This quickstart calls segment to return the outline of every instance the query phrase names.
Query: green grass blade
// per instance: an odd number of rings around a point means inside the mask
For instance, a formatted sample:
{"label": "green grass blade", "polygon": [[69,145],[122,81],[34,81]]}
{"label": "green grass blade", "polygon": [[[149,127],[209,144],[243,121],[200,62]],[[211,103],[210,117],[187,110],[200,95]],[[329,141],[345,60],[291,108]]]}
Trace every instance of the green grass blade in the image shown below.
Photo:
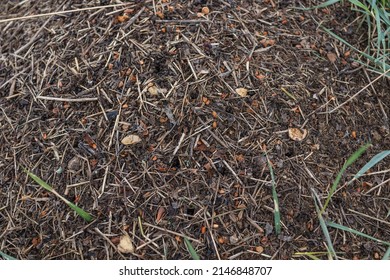
{"label": "green grass blade", "polygon": [[193,247],[191,243],[188,239],[189,238],[184,237],[184,241],[188,250],[190,254],[194,261],[195,260],[200,260],[200,257],[199,256]]}
{"label": "green grass blade", "polygon": [[295,9],[304,10],[310,10],[320,8],[324,8],[334,4],[341,1],[342,0],[330,0],[326,1],[326,2],[316,6],[307,8],[297,7],[295,7]]}
{"label": "green grass blade", "polygon": [[390,150],[386,150],[386,151],[381,152],[376,155],[367,163],[360,169],[354,177],[353,180],[354,180],[360,177],[361,176],[371,168],[382,160],[387,156],[390,155]]}
{"label": "green grass blade", "polygon": [[320,226],[322,230],[326,240],[328,247],[327,247],[329,259],[333,259],[333,257],[337,258],[337,256],[332,243],[329,232],[327,228],[326,224],[319,207],[317,203],[317,199],[319,200],[318,196],[315,191],[316,190],[312,189],[312,196],[314,200],[318,219],[319,219]]}
{"label": "green grass blade", "polygon": [[328,252],[298,252],[293,254],[293,257],[306,256],[314,260],[319,260],[321,259],[316,256],[323,256],[328,254]]}
{"label": "green grass blade", "polygon": [[356,51],[374,63],[375,59],[374,57],[369,55],[366,53],[361,51],[355,47],[339,36],[330,30],[324,27],[322,27],[326,32],[352,49]]}
{"label": "green grass blade", "polygon": [[313,260],[321,260],[319,258],[314,255],[309,254],[305,255]]}
{"label": "green grass blade", "polygon": [[389,246],[382,259],[383,260],[390,260],[390,246]]}
{"label": "green grass blade", "polygon": [[338,2],[340,2],[340,0],[330,0],[326,1],[326,2],[316,6],[315,6],[310,9],[324,8],[334,4]]}
{"label": "green grass blade", "polygon": [[360,148],[350,156],[338,174],[331,188],[327,198],[323,207],[321,211],[321,213],[323,213],[327,207],[334,192],[335,192],[338,185],[345,170],[361,156],[368,148],[368,147],[372,144],[368,143],[367,144],[363,146]]}
{"label": "green grass blade", "polygon": [[281,231],[280,213],[279,206],[278,198],[276,190],[276,183],[274,174],[273,170],[272,165],[267,155],[266,153],[266,155],[268,166],[270,170],[272,185],[272,193],[274,204],[274,216],[275,230],[277,235],[279,235]]}
{"label": "green grass blade", "polygon": [[372,240],[385,245],[390,246],[390,242],[384,241],[381,240],[371,236],[358,231],[347,227],[333,222],[328,221],[326,224],[331,227],[335,228],[352,233]]}
{"label": "green grass blade", "polygon": [[23,168],[30,178],[31,178],[42,187],[56,196],[62,200],[81,217],[88,222],[90,222],[93,220],[93,216],[69,201],[56,192],[53,187],[52,187],[40,178],[39,177]]}
{"label": "green grass blade", "polygon": [[47,190],[47,191],[52,192],[53,188],[48,184],[40,178],[34,174],[26,170],[24,170],[31,179],[32,179],[42,187]]}
{"label": "green grass blade", "polygon": [[1,251],[0,252],[0,256],[5,260],[17,260],[17,259],[4,253]]}
{"label": "green grass blade", "polygon": [[357,0],[350,0],[348,1],[355,5],[361,8],[367,12],[370,13],[370,11],[368,7],[359,1]]}
{"label": "green grass blade", "polygon": [[380,44],[382,39],[383,33],[381,30],[381,24],[380,15],[378,9],[375,4],[375,6],[372,6],[372,11],[374,14],[375,19],[376,23],[377,39],[377,46],[376,44],[377,50],[377,56],[381,55],[380,54]]}
{"label": "green grass blade", "polygon": [[[324,27],[322,27],[324,31],[325,31],[332,36],[360,54],[369,60],[377,66],[377,70],[380,70],[381,73],[387,72],[383,70],[385,70],[390,69],[390,65],[385,63],[385,59],[383,62],[377,61],[378,60],[374,57],[358,49],[330,30]],[[363,62],[359,61],[359,63],[364,64]],[[368,47],[370,47],[370,44],[368,44]],[[388,73],[387,76],[390,76]]]}
{"label": "green grass blade", "polygon": [[88,222],[91,222],[93,220],[93,216],[77,206],[71,202],[69,201],[67,201],[67,205],[75,211],[80,216],[85,220]]}
{"label": "green grass blade", "polygon": [[297,101],[296,97],[285,89],[286,88],[281,87],[281,89],[287,96],[296,101]]}

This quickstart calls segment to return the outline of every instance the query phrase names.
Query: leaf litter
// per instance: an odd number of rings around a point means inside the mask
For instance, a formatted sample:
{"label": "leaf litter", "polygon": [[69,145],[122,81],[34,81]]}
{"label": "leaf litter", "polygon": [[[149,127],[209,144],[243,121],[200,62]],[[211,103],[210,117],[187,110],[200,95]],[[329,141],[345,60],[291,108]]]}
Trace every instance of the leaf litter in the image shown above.
{"label": "leaf litter", "polygon": [[[0,136],[0,204],[8,214],[2,216],[7,229],[1,252],[24,259],[121,259],[125,257],[129,259],[193,259],[292,259],[299,247],[312,252],[325,250],[323,236],[316,230],[318,222],[310,191],[313,186],[325,197],[333,176],[342,167],[346,158],[369,138],[374,146],[349,171],[355,174],[371,157],[388,149],[388,81],[381,79],[365,89],[367,93],[344,105],[334,113],[328,113],[375,79],[374,73],[356,68],[356,54],[318,28],[317,21],[358,45],[364,32],[349,20],[348,9],[328,7],[330,13],[292,9],[297,5],[307,6],[306,1],[187,1],[185,6],[178,0],[156,1],[129,1],[117,6],[0,23],[0,44],[2,51],[0,67],[0,127],[3,132]],[[355,213],[376,213],[376,218],[384,222],[389,208],[374,192],[367,193],[358,179],[342,191],[335,192],[327,211],[339,222],[382,239],[390,234],[388,224],[381,222],[370,223],[368,218]],[[55,0],[17,3],[5,1],[0,12],[1,19],[35,13],[61,12],[96,7],[95,3],[77,2],[58,4]],[[76,202],[95,217],[94,226],[103,230],[98,233],[58,201],[48,197],[46,192],[33,187],[34,182],[21,176],[21,165],[31,169],[66,196],[68,202]],[[377,253],[381,258],[385,248],[362,249],[360,237],[346,236],[345,259],[369,258]],[[277,237],[273,229],[273,199],[268,165],[262,156],[265,151],[270,158],[277,182],[282,234]],[[113,248],[105,246],[113,236],[122,236],[124,224],[130,240],[123,236],[122,251],[131,252],[131,243],[137,254],[120,253],[117,240]],[[20,228],[28,229],[24,236],[47,236],[35,247],[20,243]],[[379,173],[364,176],[367,187],[374,188],[381,183]],[[388,162],[388,157],[370,169],[371,173],[379,172]],[[345,244],[345,239],[329,230],[336,244]],[[341,215],[340,205],[346,205],[354,211]],[[388,188],[380,186],[380,195],[388,197]],[[25,198],[16,208],[7,202]],[[64,233],[71,242],[62,242]],[[58,225],[58,231],[52,231],[52,224]],[[350,131],[360,132],[351,138]],[[36,227],[37,218],[43,226]]]}

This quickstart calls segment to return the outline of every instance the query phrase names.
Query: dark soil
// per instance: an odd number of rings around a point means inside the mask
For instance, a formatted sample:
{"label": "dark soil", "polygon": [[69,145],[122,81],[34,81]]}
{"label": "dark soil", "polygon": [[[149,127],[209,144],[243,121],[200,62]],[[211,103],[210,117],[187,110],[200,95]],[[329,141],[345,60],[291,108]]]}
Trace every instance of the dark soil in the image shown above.
{"label": "dark soil", "polygon": [[[348,6],[336,5],[330,8],[305,11],[293,9],[298,6],[311,7],[323,1],[275,0],[262,1],[206,0],[129,1],[129,5],[67,13],[0,23],[0,251],[21,259],[191,259],[183,239],[186,235],[202,259],[305,259],[295,253],[310,252],[326,252],[326,243],[315,209],[312,190],[324,201],[337,174],[348,157],[366,142],[373,145],[346,173],[325,214],[325,218],[386,241],[390,235],[390,221],[387,215],[390,205],[389,160],[384,160],[363,177],[348,185],[344,185],[371,157],[383,150],[389,150],[390,82],[382,77],[369,85],[378,76],[355,64],[358,55],[320,29],[319,22],[358,47],[365,47],[365,32]],[[2,1],[0,19],[12,18],[105,5],[111,1],[51,1]],[[379,259],[388,247],[352,234],[329,228],[335,249],[341,259]],[[23,167],[36,174],[56,189],[58,193],[94,215],[94,222],[87,223],[59,199],[28,178]],[[275,234],[271,177],[265,151],[273,166],[281,213],[282,231],[280,235]],[[120,253],[117,248],[120,239],[127,232],[136,248],[133,254]],[[288,128],[307,130],[307,136],[301,141],[290,139]],[[122,145],[122,139],[129,135],[138,135],[142,141],[131,145]],[[246,98],[236,93],[239,87],[248,90]],[[354,99],[350,98],[365,87]]]}

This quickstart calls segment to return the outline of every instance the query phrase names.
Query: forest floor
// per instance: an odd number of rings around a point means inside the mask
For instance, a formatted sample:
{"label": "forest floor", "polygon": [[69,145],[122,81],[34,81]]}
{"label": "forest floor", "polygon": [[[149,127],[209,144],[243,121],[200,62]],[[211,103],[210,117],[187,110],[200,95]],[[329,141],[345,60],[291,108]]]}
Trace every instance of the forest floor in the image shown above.
{"label": "forest floor", "polygon": [[[50,1],[6,1],[0,10],[0,20],[10,18],[15,20],[0,23],[0,251],[19,259],[192,259],[183,238],[187,238],[202,259],[305,259],[304,252],[325,252],[317,256],[326,259],[327,246],[316,212],[313,191],[324,201],[337,174],[348,157],[368,141],[373,145],[345,174],[324,215],[327,219],[387,241],[390,234],[390,220],[386,216],[390,207],[389,159],[384,160],[364,176],[348,185],[344,184],[374,155],[389,148],[390,81],[368,71],[354,61],[358,55],[327,34],[320,26],[327,27],[357,47],[367,45],[365,31],[347,5],[303,11],[294,7],[313,7],[322,1],[300,0],[235,1],[231,0],[165,0],[131,1],[126,5],[118,5],[119,1]],[[380,259],[388,248],[377,242],[335,229],[328,228],[339,259]],[[86,222],[58,198],[40,187],[22,169],[27,168],[56,189],[58,193],[94,216],[92,223]],[[281,234],[275,234],[271,171],[267,160],[273,166],[281,218]],[[128,234],[134,247],[130,254],[118,249],[120,237]],[[52,12],[57,14],[31,18],[15,18]],[[116,6],[92,9],[103,4]],[[58,13],[66,10],[78,10],[71,13]]]}

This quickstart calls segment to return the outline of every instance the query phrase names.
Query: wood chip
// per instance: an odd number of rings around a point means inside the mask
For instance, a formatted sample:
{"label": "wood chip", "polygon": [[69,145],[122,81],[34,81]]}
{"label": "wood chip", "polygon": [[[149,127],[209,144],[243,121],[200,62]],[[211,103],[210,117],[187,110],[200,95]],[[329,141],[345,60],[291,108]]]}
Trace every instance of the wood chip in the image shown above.
{"label": "wood chip", "polygon": [[130,135],[129,135],[122,139],[121,142],[124,145],[131,145],[136,144],[142,141],[140,137],[138,135],[132,134]]}
{"label": "wood chip", "polygon": [[148,92],[153,96],[157,96],[158,94],[158,90],[157,86],[151,83],[148,88]]}
{"label": "wood chip", "polygon": [[307,135],[307,130],[305,129],[293,128],[289,128],[288,130],[288,134],[291,139],[295,141],[302,141]]}
{"label": "wood chip", "polygon": [[132,241],[129,235],[128,234],[124,234],[126,235],[121,236],[120,241],[118,247],[118,251],[122,253],[128,254],[129,253],[134,253],[134,247],[132,243]]}
{"label": "wood chip", "polygon": [[236,93],[242,97],[246,97],[248,92],[248,90],[244,88],[238,88],[234,91],[236,91]]}

